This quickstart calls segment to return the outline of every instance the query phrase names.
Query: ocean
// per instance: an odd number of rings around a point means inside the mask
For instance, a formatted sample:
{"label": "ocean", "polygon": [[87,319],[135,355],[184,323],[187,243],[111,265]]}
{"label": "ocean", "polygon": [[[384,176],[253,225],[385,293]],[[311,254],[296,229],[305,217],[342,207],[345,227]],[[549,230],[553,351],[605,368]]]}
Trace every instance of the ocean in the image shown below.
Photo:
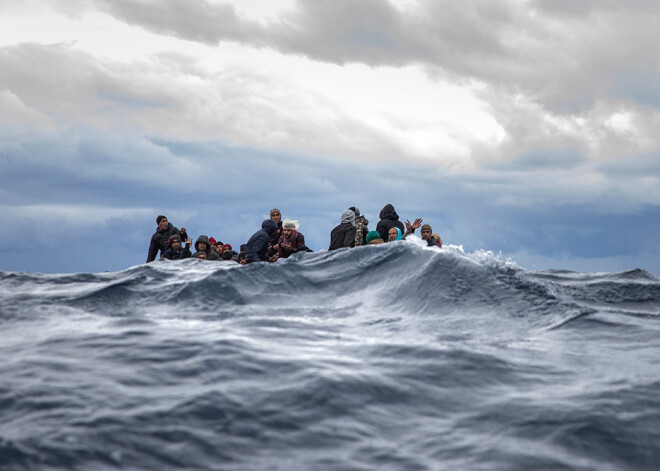
{"label": "ocean", "polygon": [[153,262],[117,272],[45,275],[33,273],[0,272],[0,470],[658,470],[660,467],[660,279],[641,269],[612,273],[581,273],[558,270],[530,271],[488,252],[465,253],[460,247],[428,248],[415,240],[325,253],[303,253],[279,262],[247,265],[191,260]]}

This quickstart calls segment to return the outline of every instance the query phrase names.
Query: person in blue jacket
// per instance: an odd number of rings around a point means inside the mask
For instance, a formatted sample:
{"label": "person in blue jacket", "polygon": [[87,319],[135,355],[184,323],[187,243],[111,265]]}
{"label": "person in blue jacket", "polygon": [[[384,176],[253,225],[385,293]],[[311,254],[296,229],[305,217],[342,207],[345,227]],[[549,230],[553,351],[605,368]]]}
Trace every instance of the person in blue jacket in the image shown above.
{"label": "person in blue jacket", "polygon": [[253,234],[248,241],[245,248],[245,263],[272,261],[276,261],[278,257],[277,254],[269,258],[268,253],[270,236],[278,230],[278,224],[271,219],[267,219],[262,222],[262,229]]}

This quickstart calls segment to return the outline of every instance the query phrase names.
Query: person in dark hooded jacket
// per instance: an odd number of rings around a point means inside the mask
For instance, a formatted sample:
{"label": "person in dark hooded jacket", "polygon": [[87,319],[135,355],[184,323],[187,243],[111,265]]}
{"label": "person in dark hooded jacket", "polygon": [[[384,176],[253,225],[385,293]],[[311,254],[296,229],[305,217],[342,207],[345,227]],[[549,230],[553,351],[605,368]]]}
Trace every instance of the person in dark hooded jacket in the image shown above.
{"label": "person in dark hooded jacket", "polygon": [[272,261],[277,260],[277,255],[274,256],[269,260],[268,252],[269,248],[269,242],[271,235],[278,230],[278,225],[273,219],[267,219],[262,222],[261,229],[252,235],[246,244],[245,251],[245,263]]}
{"label": "person in dark hooded jacket", "polygon": [[181,235],[179,229],[172,225],[164,215],[160,215],[156,218],[157,226],[158,226],[156,231],[151,238],[146,263],[154,261],[160,250],[161,256],[169,249],[169,240],[172,235]]}
{"label": "person in dark hooded jacket", "polygon": [[195,243],[195,247],[196,253],[201,252],[206,252],[206,260],[219,260],[220,258],[216,251],[212,250],[210,241],[208,236],[204,235],[200,235],[197,239]]}
{"label": "person in dark hooded jacket", "polygon": [[169,240],[169,248],[165,252],[162,257],[166,259],[173,260],[183,259],[191,257],[191,253],[189,249],[191,240],[189,238],[186,242],[186,246],[182,248],[182,243],[180,235],[172,235]]}
{"label": "person in dark hooded jacket", "polygon": [[403,223],[399,221],[399,217],[394,208],[392,204],[387,204],[382,209],[379,216],[380,220],[377,225],[376,229],[379,233],[384,241],[387,241],[390,229],[395,227],[400,229],[401,233],[404,233],[405,229]]}
{"label": "person in dark hooded jacket", "polygon": [[334,250],[346,247],[355,247],[355,236],[356,232],[355,221],[355,213],[351,210],[347,210],[342,213],[341,219],[341,223],[331,231],[331,240],[329,250]]}

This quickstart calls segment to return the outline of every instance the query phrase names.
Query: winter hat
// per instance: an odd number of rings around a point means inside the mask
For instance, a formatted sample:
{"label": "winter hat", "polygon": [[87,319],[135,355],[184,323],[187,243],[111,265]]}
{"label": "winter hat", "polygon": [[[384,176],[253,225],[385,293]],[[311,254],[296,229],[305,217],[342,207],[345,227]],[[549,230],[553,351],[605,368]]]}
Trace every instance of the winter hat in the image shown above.
{"label": "winter hat", "polygon": [[421,232],[426,231],[432,232],[432,229],[430,225],[429,224],[425,224],[421,226]]}
{"label": "winter hat", "polygon": [[210,244],[213,245],[217,245],[217,244],[216,240],[212,237],[210,237],[209,240]]}
{"label": "winter hat", "polygon": [[160,216],[157,216],[156,220],[157,224],[161,224],[160,223],[162,219],[166,219],[166,216],[162,215],[158,215]]}
{"label": "winter hat", "polygon": [[295,220],[285,219],[283,222],[283,228],[291,228],[297,231],[300,226],[299,221]]}
{"label": "winter hat", "polygon": [[373,230],[371,231],[369,231],[366,237],[366,242],[369,243],[373,240],[376,239],[381,239],[381,237],[379,233],[377,231]]}
{"label": "winter hat", "polygon": [[227,247],[230,250],[232,250],[232,246],[229,244],[225,244],[222,246],[223,252]]}
{"label": "winter hat", "polygon": [[176,240],[177,241],[181,242],[181,238],[179,235],[175,234],[171,236],[170,236],[168,241],[170,245]]}

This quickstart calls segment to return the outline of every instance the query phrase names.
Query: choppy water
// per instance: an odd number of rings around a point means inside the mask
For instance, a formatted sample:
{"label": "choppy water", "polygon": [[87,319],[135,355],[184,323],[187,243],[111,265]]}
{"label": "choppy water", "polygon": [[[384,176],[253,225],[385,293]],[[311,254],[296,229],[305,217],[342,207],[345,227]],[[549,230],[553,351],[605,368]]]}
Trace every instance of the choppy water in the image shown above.
{"label": "choppy water", "polygon": [[191,260],[152,263],[113,273],[52,275],[0,272],[0,468],[10,470],[198,469],[241,470],[653,470],[660,468],[660,279],[642,270],[597,275],[560,271],[529,272],[486,253],[465,254],[457,247],[435,250],[406,242],[319,254],[303,254],[272,264],[239,265]]}

